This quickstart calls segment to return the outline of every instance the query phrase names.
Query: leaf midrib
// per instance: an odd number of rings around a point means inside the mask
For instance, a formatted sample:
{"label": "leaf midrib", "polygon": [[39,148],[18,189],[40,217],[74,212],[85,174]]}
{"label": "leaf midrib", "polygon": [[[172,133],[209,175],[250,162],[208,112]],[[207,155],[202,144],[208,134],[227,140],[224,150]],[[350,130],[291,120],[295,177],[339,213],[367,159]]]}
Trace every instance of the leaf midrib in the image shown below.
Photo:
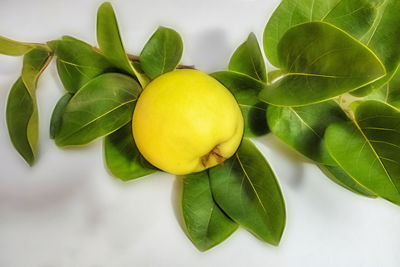
{"label": "leaf midrib", "polygon": [[136,101],[136,97],[135,99],[130,100],[122,103],[106,112],[99,116],[86,123],[70,134],[60,139],[65,141],[66,140],[70,137],[77,133],[89,125],[102,118],[114,111],[122,107],[123,106]]}
{"label": "leaf midrib", "polygon": [[357,121],[353,120],[354,123],[356,127],[362,135],[368,145],[371,149],[373,153],[382,167],[386,175],[389,179],[391,183],[394,187],[400,193],[399,189],[397,187],[394,183],[388,171],[382,161],[381,158],[376,151],[374,147],[361,128],[358,124]]}
{"label": "leaf midrib", "polygon": [[316,135],[320,138],[323,138],[316,132],[315,131],[315,130],[301,118],[301,116],[295,111],[293,107],[289,107],[289,111],[290,109],[301,122],[302,123],[308,128]]}
{"label": "leaf midrib", "polygon": [[268,214],[267,211],[264,206],[257,191],[254,186],[243,165],[239,157],[238,153],[235,154],[239,164],[240,164],[241,169],[242,169],[245,176],[249,182],[261,206],[265,213],[266,214]]}

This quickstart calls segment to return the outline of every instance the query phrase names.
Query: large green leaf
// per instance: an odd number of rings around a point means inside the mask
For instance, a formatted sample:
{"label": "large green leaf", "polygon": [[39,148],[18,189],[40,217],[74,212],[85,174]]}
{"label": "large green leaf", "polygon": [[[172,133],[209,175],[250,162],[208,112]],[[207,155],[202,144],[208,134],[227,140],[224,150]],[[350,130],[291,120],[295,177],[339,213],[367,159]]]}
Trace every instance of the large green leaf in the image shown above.
{"label": "large green leaf", "polygon": [[2,36],[0,36],[0,54],[2,54],[12,56],[21,56],[32,50],[37,44],[28,43],[24,43],[12,40]]}
{"label": "large green leaf", "polygon": [[96,77],[89,82],[84,86],[74,95],[66,106],[63,115],[59,132],[55,137],[55,141],[58,146],[62,146],[80,145],[88,143],[97,138],[111,133],[128,123],[131,119],[136,99],[142,90],[139,85],[132,77],[117,73],[107,73]]}
{"label": "large green leaf", "polygon": [[38,130],[38,114],[36,102],[36,87],[37,81],[41,73],[47,66],[51,59],[49,51],[45,47],[38,46],[25,54],[23,62],[22,75],[13,86],[9,95],[7,104],[6,117],[8,129],[11,141],[16,149],[29,165],[33,165],[37,156]]}
{"label": "large green leaf", "polygon": [[156,171],[155,167],[148,163],[140,153],[133,138],[132,129],[132,124],[130,121],[128,124],[111,134],[105,137],[104,144],[104,152],[106,165],[109,171],[116,177],[124,181],[128,181],[134,179],[148,175]]}
{"label": "large green leaf", "polygon": [[65,36],[60,40],[56,40],[47,43],[57,57],[57,67],[59,76],[66,90],[71,93],[75,93],[77,91],[84,85],[93,78],[101,74],[108,72],[113,72],[116,68],[101,54],[88,44],[72,37]]}
{"label": "large green leaf", "polygon": [[341,123],[333,124],[327,128],[324,138],[328,149],[331,155],[345,171],[359,183],[379,196],[400,205],[400,159],[399,155],[400,151],[400,111],[382,102],[370,100],[359,104],[355,112],[355,118],[354,122]]}
{"label": "large green leaf", "polygon": [[125,51],[120,34],[115,14],[111,5],[109,2],[105,2],[99,7],[97,15],[97,41],[104,55],[109,61],[122,70],[126,73],[136,77],[143,88],[146,86],[149,81],[148,77],[140,73],[133,67],[128,58]]}
{"label": "large green leaf", "polygon": [[278,245],[280,241],[285,225],[285,207],[283,197],[279,186],[275,176],[267,161],[250,140],[244,138],[236,154],[222,165],[214,167],[209,170],[211,187],[214,199],[222,210],[231,218],[254,234],[262,240],[274,245]]}
{"label": "large green leaf", "polygon": [[276,136],[302,154],[315,161],[328,165],[336,165],[335,161],[330,156],[323,140],[323,136],[326,128],[332,123],[346,121],[347,117],[346,115],[336,102],[331,100],[321,103],[299,107],[285,107],[269,106],[267,112],[267,119],[269,127]]}
{"label": "large green leaf", "polygon": [[181,202],[183,219],[184,221],[187,234],[197,248],[201,251],[207,250],[217,245],[222,242],[232,234],[239,226],[229,218],[217,205],[212,196],[207,170],[202,172],[194,173],[183,177],[183,182],[182,197]]}
{"label": "large green leaf", "polygon": [[50,124],[50,138],[54,139],[57,135],[59,132],[61,126],[62,118],[66,106],[69,102],[73,95],[74,94],[68,93],[67,93],[62,97],[60,98],[55,107],[52,114]]}
{"label": "large green leaf", "polygon": [[221,71],[210,74],[231,91],[231,93],[235,96],[243,115],[245,125],[244,130],[244,135],[247,137],[259,136],[268,132],[268,128],[265,117],[265,114],[267,106],[266,104],[258,100],[258,94],[262,88],[264,88],[265,84],[247,75],[231,71]]}
{"label": "large green leaf", "polygon": [[257,39],[254,33],[250,33],[247,40],[242,44],[238,47],[232,56],[229,63],[229,70],[236,72],[242,73],[250,76],[255,79],[259,80],[266,83],[267,79],[265,64]]}
{"label": "large green leaf", "polygon": [[182,40],[180,36],[177,32],[172,29],[163,27],[159,27],[155,33],[153,34],[144,47],[140,55],[140,59],[141,67],[150,78],[153,79],[162,74],[170,71],[174,70],[179,63],[182,56],[183,48],[183,44]]}
{"label": "large green leaf", "polygon": [[264,32],[263,43],[265,53],[269,61],[275,66],[280,67],[284,63],[280,61],[278,53],[278,44],[285,32],[294,26],[307,22],[318,21],[323,21],[328,22],[340,28],[356,38],[359,38],[369,30],[372,25],[377,14],[377,8],[380,1],[362,0],[284,0],[274,12],[267,24]]}
{"label": "large green leaf", "polygon": [[261,100],[274,105],[283,106],[298,106],[317,103],[356,89],[376,80],[385,75],[385,68],[376,56],[366,47],[343,31],[329,24],[322,22],[310,22],[293,27],[284,34],[278,46],[278,54],[284,76],[279,80],[263,89],[260,95]]}
{"label": "large green leaf", "polygon": [[349,190],[355,193],[368,197],[374,198],[377,196],[376,195],[357,182],[357,181],[348,174],[339,166],[335,166],[319,165],[319,167],[326,176],[336,183]]}
{"label": "large green leaf", "polygon": [[380,88],[390,80],[396,72],[400,62],[400,27],[397,25],[400,25],[400,1],[396,0],[385,0],[380,8],[378,16],[369,32],[364,36],[362,37],[361,41],[367,45],[378,57],[383,63],[386,69],[387,74],[383,77],[375,82],[368,85],[353,92],[354,95],[359,96],[363,96],[368,94],[374,90]]}

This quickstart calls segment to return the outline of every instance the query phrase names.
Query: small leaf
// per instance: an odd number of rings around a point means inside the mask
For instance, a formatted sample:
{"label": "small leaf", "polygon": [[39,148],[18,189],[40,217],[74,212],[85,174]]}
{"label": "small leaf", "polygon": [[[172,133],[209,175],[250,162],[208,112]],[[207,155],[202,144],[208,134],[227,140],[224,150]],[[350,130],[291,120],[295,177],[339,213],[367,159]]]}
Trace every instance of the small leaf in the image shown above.
{"label": "small leaf", "polygon": [[24,43],[16,41],[0,36],[0,54],[2,54],[12,56],[21,56],[32,50],[36,45],[34,44],[28,43]]}
{"label": "small leaf", "polygon": [[111,5],[109,2],[105,2],[99,7],[97,15],[97,40],[101,50],[106,58],[112,63],[120,69],[129,74],[136,77],[143,88],[146,86],[149,81],[148,77],[136,71],[132,66],[127,56],[123,45],[118,26],[115,14]]}
{"label": "small leaf", "polygon": [[57,103],[53,111],[50,123],[50,138],[53,139],[56,137],[59,132],[61,126],[62,118],[66,106],[69,102],[73,95],[74,94],[68,93],[66,93]]}
{"label": "small leaf", "polygon": [[65,36],[60,40],[52,41],[47,43],[57,57],[57,68],[59,76],[66,90],[71,93],[74,93],[93,78],[103,73],[116,71],[116,69],[105,57],[88,44],[72,37]]}
{"label": "small leaf", "polygon": [[229,237],[238,227],[238,225],[225,215],[221,209],[216,204],[213,199],[210,187],[209,179],[207,171],[202,171],[204,172],[195,173],[182,177],[183,181],[182,202],[181,201],[183,218],[187,234],[197,248],[201,251],[205,251],[219,244]]}
{"label": "small leaf", "polygon": [[370,100],[359,104],[356,110],[354,122],[340,123],[333,124],[327,128],[324,138],[329,152],[331,155],[344,170],[359,183],[379,196],[399,205],[400,201],[400,111],[382,102]]}
{"label": "small leaf", "polygon": [[383,63],[386,69],[387,75],[376,81],[351,93],[356,96],[364,96],[381,87],[387,83],[393,77],[400,62],[400,29],[398,26],[400,23],[400,1],[396,0],[385,0],[379,10],[379,14],[375,20],[374,24],[366,35],[364,35],[361,41],[371,49]]}
{"label": "small leaf", "polygon": [[35,96],[36,86],[38,78],[43,70],[45,69],[51,60],[50,51],[43,47],[38,46],[34,49],[30,51],[25,55],[23,59],[22,78],[25,85],[34,100]]}
{"label": "small leaf", "polygon": [[140,55],[140,62],[143,69],[148,76],[153,79],[162,74],[170,71],[174,70],[179,63],[182,55],[183,49],[183,44],[182,40],[180,36],[177,32],[172,29],[163,27],[159,27],[155,33],[151,37],[146,44],[142,51]]}
{"label": "small leaf", "polygon": [[260,136],[268,132],[268,128],[265,116],[267,105],[258,100],[258,94],[262,88],[264,88],[265,84],[249,76],[235,72],[229,71],[221,71],[210,74],[215,78],[230,90],[230,91],[235,97],[242,112],[245,124],[244,135],[248,137]]}
{"label": "small leaf", "polygon": [[145,176],[155,172],[156,168],[146,161],[139,151],[133,138],[132,129],[132,123],[130,122],[125,126],[105,137],[104,144],[104,150],[105,160],[108,170],[116,177],[124,181],[127,181]]}
{"label": "small leaf", "polygon": [[336,163],[330,156],[323,140],[323,136],[326,128],[332,123],[346,121],[348,120],[346,115],[336,102],[331,100],[329,101],[301,107],[285,107],[269,106],[267,112],[267,119],[269,127],[274,134],[284,142],[289,145],[302,154],[315,161],[328,165],[336,165]]}
{"label": "small leaf", "polygon": [[260,95],[260,99],[267,103],[279,106],[299,106],[321,102],[354,90],[374,81],[385,75],[385,68],[376,56],[366,47],[341,30],[329,24],[321,22],[312,22],[296,26],[288,30],[282,38],[278,46],[278,52],[284,77],[263,89]]}
{"label": "small leaf", "polygon": [[275,176],[268,163],[263,156],[253,144],[248,139],[244,138],[236,154],[222,165],[214,167],[209,170],[211,189],[215,200],[221,209],[231,218],[254,234],[262,240],[274,245],[278,245],[280,241],[285,225],[285,209],[283,197],[279,186]]}
{"label": "small leaf", "polygon": [[376,198],[376,195],[357,182],[357,181],[345,172],[342,168],[338,166],[334,166],[318,165],[324,174],[334,182],[351,191],[360,195],[372,198]]}
{"label": "small leaf", "polygon": [[247,40],[243,44],[238,47],[232,56],[229,63],[229,70],[240,73],[248,75],[255,79],[259,80],[265,83],[267,82],[265,63],[256,37],[254,33],[250,33]]}
{"label": "small leaf", "polygon": [[62,118],[61,126],[58,134],[55,138],[55,141],[58,146],[82,145],[88,143],[97,138],[111,133],[125,125],[131,120],[135,102],[141,90],[139,85],[132,77],[117,73],[107,73],[96,77],[89,82],[84,86],[74,95],[66,106]]}
{"label": "small leaf", "polygon": [[6,120],[11,141],[16,149],[29,165],[33,165],[37,155],[38,131],[38,113],[36,103],[36,84],[39,76],[51,59],[49,52],[44,47],[37,47],[25,54],[23,62],[22,76],[15,83],[12,88],[8,98],[6,114]]}
{"label": "small leaf", "polygon": [[360,38],[369,30],[377,16],[377,8],[378,4],[370,0],[315,0],[286,0],[281,2],[279,6],[274,12],[268,22],[264,31],[263,43],[265,54],[269,61],[278,68],[280,64],[278,53],[278,44],[285,32],[295,26],[303,23],[315,21],[324,21],[334,25],[356,38]]}
{"label": "small leaf", "polygon": [[37,122],[37,120],[33,118],[36,111],[35,105],[28,91],[21,78],[19,78],[12,88],[8,97],[6,118],[9,134],[12,142],[15,148],[21,155],[29,165],[33,165],[36,157],[37,149],[37,137],[38,139],[37,127],[29,127],[30,122],[32,119]]}
{"label": "small leaf", "polygon": [[400,109],[400,67],[396,72],[392,79],[381,88],[373,91],[373,92],[365,97],[365,99],[373,100],[377,100],[385,102],[395,107]]}

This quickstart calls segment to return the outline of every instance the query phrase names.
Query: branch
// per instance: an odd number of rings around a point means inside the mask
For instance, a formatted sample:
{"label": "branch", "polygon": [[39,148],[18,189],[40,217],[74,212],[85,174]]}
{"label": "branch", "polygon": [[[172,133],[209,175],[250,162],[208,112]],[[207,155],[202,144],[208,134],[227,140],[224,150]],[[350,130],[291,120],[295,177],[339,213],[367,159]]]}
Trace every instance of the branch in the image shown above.
{"label": "branch", "polygon": [[[129,60],[134,61],[139,61],[140,63],[140,57],[136,55],[128,54],[127,55]],[[195,69],[195,66],[193,65],[179,65],[178,64],[177,69]]]}

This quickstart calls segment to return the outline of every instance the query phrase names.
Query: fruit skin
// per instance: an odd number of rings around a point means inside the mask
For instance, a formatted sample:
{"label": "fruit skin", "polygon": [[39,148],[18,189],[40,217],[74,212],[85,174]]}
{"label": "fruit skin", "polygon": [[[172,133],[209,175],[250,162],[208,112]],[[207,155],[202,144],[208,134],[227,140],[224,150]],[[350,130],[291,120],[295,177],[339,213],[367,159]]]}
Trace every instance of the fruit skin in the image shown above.
{"label": "fruit skin", "polygon": [[134,139],[141,154],[152,164],[162,170],[177,175],[182,175],[203,170],[221,163],[235,153],[242,139],[244,124],[241,111],[234,97],[225,87],[212,77],[202,72],[195,70],[183,69],[185,70],[177,70],[161,75],[148,84],[138,99],[133,116],[132,126]]}

